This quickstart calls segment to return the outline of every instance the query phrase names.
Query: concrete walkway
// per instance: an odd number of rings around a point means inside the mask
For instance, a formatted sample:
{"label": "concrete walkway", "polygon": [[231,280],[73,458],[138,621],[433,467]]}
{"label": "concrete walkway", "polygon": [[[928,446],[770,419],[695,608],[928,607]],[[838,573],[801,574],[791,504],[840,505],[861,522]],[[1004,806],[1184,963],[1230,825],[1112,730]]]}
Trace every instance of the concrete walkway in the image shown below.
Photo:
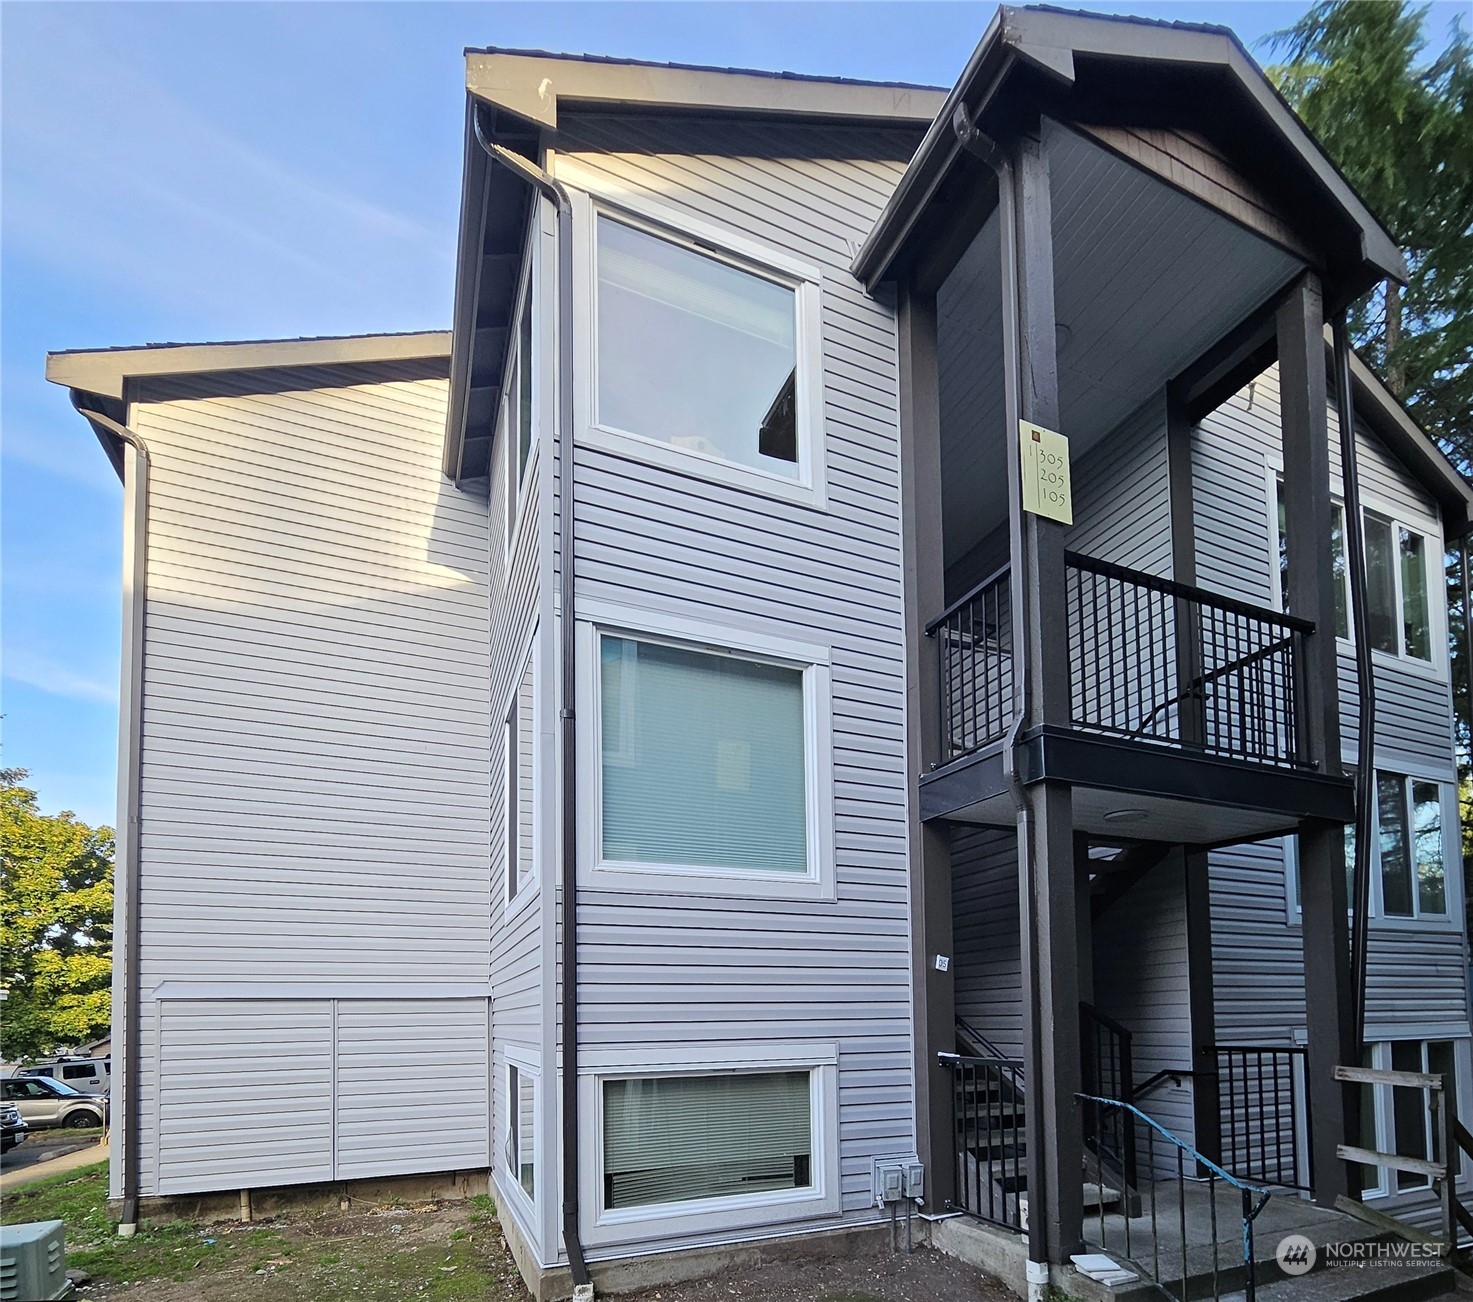
{"label": "concrete walkway", "polygon": [[54,1175],[90,1166],[107,1161],[109,1154],[109,1143],[105,1139],[100,1142],[90,1143],[84,1147],[36,1162],[23,1168],[0,1174],[0,1193],[6,1193],[20,1186]]}

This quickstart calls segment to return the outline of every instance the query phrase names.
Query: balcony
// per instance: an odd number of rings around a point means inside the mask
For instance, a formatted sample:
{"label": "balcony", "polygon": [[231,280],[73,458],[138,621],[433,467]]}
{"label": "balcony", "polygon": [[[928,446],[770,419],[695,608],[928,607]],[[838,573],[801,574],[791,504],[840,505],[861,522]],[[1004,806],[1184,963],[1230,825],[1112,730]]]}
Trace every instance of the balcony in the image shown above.
{"label": "balcony", "polygon": [[[1070,711],[1067,726],[1030,729],[1022,734],[1019,775],[1025,783],[1046,779],[1069,782],[1076,790],[1076,822],[1079,830],[1210,844],[1290,830],[1301,816],[1340,818],[1349,811],[1349,781],[1320,774],[1307,757],[1300,676],[1309,621],[1069,551],[1065,566]],[[944,611],[926,630],[936,646],[942,761],[922,779],[922,816],[1004,825],[1013,819],[1001,752],[1014,720],[1017,679],[1010,572],[1004,567]]]}

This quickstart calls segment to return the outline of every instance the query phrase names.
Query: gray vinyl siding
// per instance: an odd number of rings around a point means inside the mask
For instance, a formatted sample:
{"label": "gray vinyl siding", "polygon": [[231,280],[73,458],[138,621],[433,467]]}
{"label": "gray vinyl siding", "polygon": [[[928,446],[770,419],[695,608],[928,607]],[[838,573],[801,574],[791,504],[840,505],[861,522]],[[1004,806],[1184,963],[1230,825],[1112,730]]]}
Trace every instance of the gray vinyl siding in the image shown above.
{"label": "gray vinyl siding", "polygon": [[[560,122],[560,150],[615,192],[641,197],[821,267],[828,507],[803,507],[579,445],[575,489],[578,596],[832,647],[834,827],[838,898],[827,902],[771,902],[741,896],[650,894],[587,888],[580,890],[579,1037],[586,1050],[628,1050],[807,1043],[836,1045],[843,1218],[872,1220],[871,1157],[914,1152],[910,1019],[895,341],[893,313],[863,293],[847,266],[899,175],[916,138],[888,131],[584,117]],[[629,1232],[651,1248],[696,1241],[645,1227]],[[793,1227],[777,1208],[769,1230]],[[589,1146],[584,1163],[602,1160]]]}
{"label": "gray vinyl siding", "polygon": [[[1133,1075],[1136,1085],[1167,1069],[1190,1070],[1193,1064],[1190,1017],[1184,881],[1180,857],[1172,856],[1151,870],[1092,924],[1093,1005],[1132,1031]],[[1143,1110],[1189,1144],[1194,1142],[1193,1098],[1189,1082],[1163,1084],[1138,1101]],[[1160,1150],[1156,1156],[1163,1173],[1175,1174],[1175,1154]]]}
{"label": "gray vinyl siding", "polygon": [[[470,1069],[469,1119],[453,1150],[386,1148],[364,1160],[351,1137],[364,1104],[333,1105],[330,1076],[373,1062],[392,1071],[404,1022],[431,1025],[452,1007],[485,1027],[489,929],[488,840],[487,550],[485,505],[452,490],[438,472],[447,384],[422,365],[220,375],[152,382],[133,393],[130,421],[152,451],[140,813],[141,1189],[146,1194],[305,1181],[359,1169],[388,1173],[485,1165],[485,1083]],[[360,997],[368,1028],[357,1022],[346,1064],[332,1030],[335,1004]],[[398,1124],[414,1127],[420,1106],[405,1100]],[[446,1000],[446,984],[479,997]]]}
{"label": "gray vinyl siding", "polygon": [[1155,395],[1088,452],[1072,470],[1074,522],[1067,535],[1067,546],[1073,551],[1166,578],[1172,577],[1172,547],[1164,395]]}
{"label": "gray vinyl siding", "polygon": [[1017,835],[1014,829],[958,827],[952,833],[954,999],[957,1017],[994,1042],[1007,1055],[1021,1058],[1024,1046],[1020,914]]}
{"label": "gray vinyl siding", "polygon": [[[1282,447],[1276,366],[1268,370],[1208,417],[1192,436],[1198,580],[1201,586],[1263,605],[1276,603],[1277,560],[1272,553],[1273,476]],[[1218,1037],[1258,1043],[1286,1043],[1304,1023],[1302,944],[1296,915],[1290,910],[1284,854],[1278,841],[1213,852],[1211,874]],[[1466,946],[1454,910],[1448,923],[1373,925],[1368,994],[1368,1023],[1405,1024],[1406,1017],[1467,1024]],[[1375,665],[1377,768],[1396,771],[1401,763],[1453,782],[1451,695],[1445,676],[1378,654]],[[1428,534],[1431,548],[1441,550],[1441,530],[1435,503],[1368,429],[1357,427],[1357,454],[1363,498],[1371,508],[1381,504]],[[1339,653],[1343,747],[1353,759],[1358,707],[1353,654],[1343,641]],[[1338,488],[1340,469],[1337,416],[1329,411],[1332,483]]]}

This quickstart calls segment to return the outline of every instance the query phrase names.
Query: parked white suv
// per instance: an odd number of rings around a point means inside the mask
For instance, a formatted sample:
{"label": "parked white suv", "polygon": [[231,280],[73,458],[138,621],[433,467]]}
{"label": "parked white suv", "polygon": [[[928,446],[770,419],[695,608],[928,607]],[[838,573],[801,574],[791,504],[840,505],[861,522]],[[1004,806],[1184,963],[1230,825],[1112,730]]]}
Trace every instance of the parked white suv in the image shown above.
{"label": "parked white suv", "polygon": [[39,1076],[25,1076],[0,1080],[0,1101],[13,1105],[31,1130],[57,1127],[80,1128],[104,1126],[106,1122],[108,1103],[106,1098],[83,1094],[62,1082]]}

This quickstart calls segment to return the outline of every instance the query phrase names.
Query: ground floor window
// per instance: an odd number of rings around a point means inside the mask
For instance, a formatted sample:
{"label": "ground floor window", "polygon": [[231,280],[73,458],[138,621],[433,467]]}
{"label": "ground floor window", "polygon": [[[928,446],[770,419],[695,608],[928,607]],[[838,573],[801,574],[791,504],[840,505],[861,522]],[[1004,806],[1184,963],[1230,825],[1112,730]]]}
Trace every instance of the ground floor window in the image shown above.
{"label": "ground floor window", "polygon": [[812,1071],[796,1070],[769,1073],[737,1072],[713,1076],[678,1076],[603,1080],[602,1095],[604,1208],[613,1209],[813,1187],[813,1138]]}
{"label": "ground floor window", "polygon": [[508,1170],[529,1198],[535,1198],[535,1078],[512,1064],[508,1070],[508,1099],[509,1121],[506,1152]]}
{"label": "ground floor window", "polygon": [[[1434,1135],[1428,1092],[1418,1088],[1361,1085],[1361,1146],[1387,1153],[1426,1160],[1440,1160],[1440,1142]],[[1452,1040],[1402,1040],[1377,1043],[1367,1047],[1365,1065],[1384,1070],[1445,1075],[1450,1081],[1450,1101],[1456,1102],[1455,1047]],[[1372,1167],[1362,1167],[1363,1192],[1369,1196],[1429,1189],[1431,1181],[1425,1174]]]}

